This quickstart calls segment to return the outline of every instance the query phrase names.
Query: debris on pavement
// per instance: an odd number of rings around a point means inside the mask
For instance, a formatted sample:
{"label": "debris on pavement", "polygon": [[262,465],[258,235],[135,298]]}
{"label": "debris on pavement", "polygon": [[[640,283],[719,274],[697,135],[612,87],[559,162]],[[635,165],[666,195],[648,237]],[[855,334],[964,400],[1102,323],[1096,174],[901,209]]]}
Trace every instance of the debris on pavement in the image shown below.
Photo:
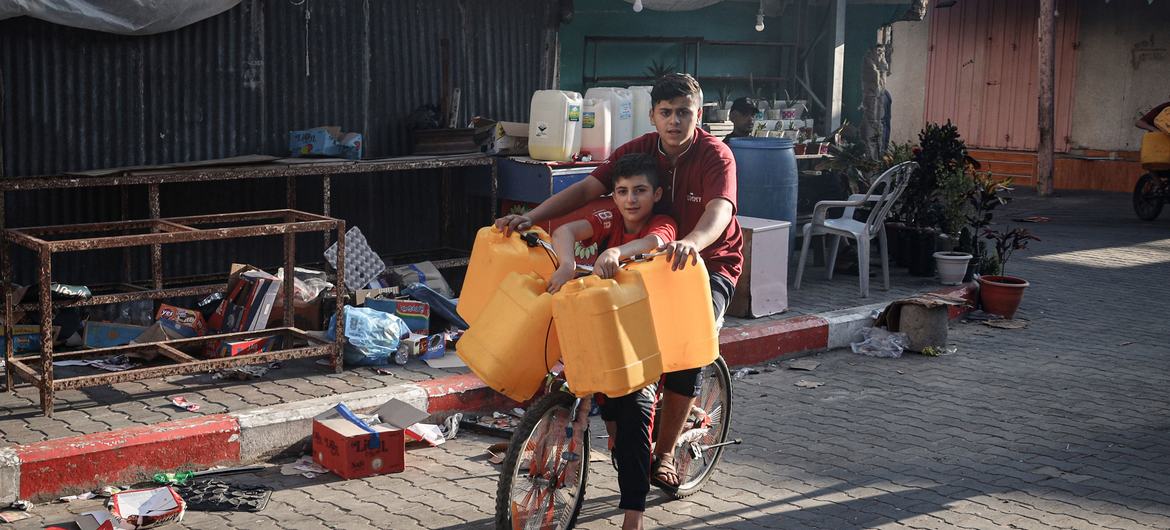
{"label": "debris on pavement", "polygon": [[443,435],[447,440],[455,439],[459,431],[460,422],[463,420],[463,413],[455,413],[444,420],[444,426]]}
{"label": "debris on pavement", "polygon": [[790,370],[811,371],[816,369],[821,363],[818,361],[811,359],[798,359],[786,363],[785,367]]}
{"label": "debris on pavement", "polygon": [[138,365],[131,362],[129,358],[125,355],[119,355],[101,359],[81,359],[54,361],[53,365],[58,367],[63,366],[85,366],[106,371],[117,372],[123,371],[137,367]]}
{"label": "debris on pavement", "polygon": [[909,337],[904,333],[892,333],[881,327],[872,327],[859,330],[857,340],[851,344],[852,352],[872,357],[887,358],[900,358],[903,351],[909,344]]}
{"label": "debris on pavement", "polygon": [[280,471],[282,475],[289,476],[298,474],[310,479],[317,478],[315,477],[330,471],[314,462],[312,456],[304,455],[294,462],[285,464],[281,467]]}
{"label": "debris on pavement", "polygon": [[31,509],[33,505],[30,501],[26,500],[16,500],[10,504],[9,509],[20,511],[27,511]]}
{"label": "debris on pavement", "polygon": [[795,383],[795,386],[802,388],[810,389],[814,389],[824,385],[824,383],[820,382],[805,380],[802,379]]}
{"label": "debris on pavement", "polygon": [[195,412],[199,411],[201,406],[188,400],[183,396],[174,396],[169,399],[172,405],[189,412]]}
{"label": "debris on pavement", "polygon": [[105,498],[108,498],[115,494],[128,489],[124,487],[110,486],[106,486],[97,492],[98,496]]}
{"label": "debris on pavement", "polygon": [[108,507],[117,527],[135,529],[156,527],[175,522],[181,522],[185,514],[185,502],[172,486],[164,486],[158,488],[126,491],[115,494],[108,500]]}
{"label": "debris on pavement", "polygon": [[271,488],[262,485],[256,486],[244,486],[214,479],[204,479],[194,481],[187,485],[176,488],[179,494],[187,504],[187,509],[195,511],[217,512],[228,511],[259,512],[265,508],[273,492]]}
{"label": "debris on pavement", "polygon": [[74,520],[74,524],[81,530],[113,530],[114,526],[114,522],[112,514],[107,510],[101,510],[81,514]]}
{"label": "debris on pavement", "polygon": [[486,449],[486,451],[489,456],[489,461],[491,464],[498,465],[502,464],[506,457],[506,453],[509,443],[500,443],[493,444]]}
{"label": "debris on pavement", "polygon": [[24,510],[0,510],[0,521],[8,523],[14,523],[31,517],[33,516]]}
{"label": "debris on pavement", "polygon": [[406,435],[414,441],[424,441],[431,446],[437,446],[447,442],[440,427],[433,424],[415,423],[405,429]]}
{"label": "debris on pavement", "polygon": [[499,437],[510,438],[519,422],[519,419],[503,413],[496,412],[491,415],[476,416],[474,415],[465,416],[460,422],[461,428]]}
{"label": "debris on pavement", "polygon": [[357,417],[343,402],[314,418],[312,426],[312,441],[314,461],[340,477],[349,480],[376,475],[402,472],[405,468],[405,443],[408,433],[412,439],[425,440],[435,446],[443,441],[437,425],[419,425],[429,414],[399,399],[391,399],[376,409],[377,423],[367,422]]}
{"label": "debris on pavement", "polygon": [[987,320],[982,323],[987,326],[999,329],[1022,329],[1026,328],[1030,325],[1030,321],[1023,319],[996,319],[992,320]]}
{"label": "debris on pavement", "polygon": [[1002,319],[1002,316],[985,312],[982,310],[975,310],[965,314],[961,322],[977,322]]}
{"label": "debris on pavement", "polygon": [[152,478],[156,484],[165,485],[179,485],[186,484],[195,474],[191,471],[181,471],[177,472],[163,472],[155,473]]}
{"label": "debris on pavement", "polygon": [[756,375],[760,373],[759,371],[753,368],[742,368],[737,370],[733,374],[733,378],[736,380],[740,380],[744,379],[747,375]]}
{"label": "debris on pavement", "polygon": [[96,497],[97,495],[93,492],[84,492],[84,493],[59,497],[58,501],[63,502],[70,502],[78,500],[88,500]]}
{"label": "debris on pavement", "polygon": [[939,357],[953,354],[957,352],[957,347],[953,346],[942,347],[932,346],[928,346],[920,352],[923,355],[933,357]]}
{"label": "debris on pavement", "polygon": [[222,370],[212,375],[212,380],[223,379],[229,379],[246,380],[262,378],[269,370],[279,368],[279,363],[273,363],[269,365],[252,365]]}

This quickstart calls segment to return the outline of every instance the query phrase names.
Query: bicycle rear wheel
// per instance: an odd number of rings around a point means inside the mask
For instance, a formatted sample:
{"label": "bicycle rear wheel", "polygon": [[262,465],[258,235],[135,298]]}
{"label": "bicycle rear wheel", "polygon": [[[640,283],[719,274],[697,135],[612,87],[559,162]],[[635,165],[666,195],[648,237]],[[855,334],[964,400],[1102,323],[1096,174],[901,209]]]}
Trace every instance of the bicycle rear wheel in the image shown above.
{"label": "bicycle rear wheel", "polygon": [[701,391],[685,424],[674,452],[675,464],[680,481],[679,488],[670,495],[678,499],[689,496],[699,491],[712,474],[724,448],[720,446],[703,450],[702,447],[723,443],[728,438],[732,408],[731,375],[724,359],[720,356],[711,364],[703,368],[701,375]]}
{"label": "bicycle rear wheel", "polygon": [[529,408],[511,439],[501,474],[497,492],[496,517],[496,530],[528,529],[566,530],[574,526],[582,504],[587,481],[589,457],[588,430],[588,399],[574,411],[575,397],[565,392],[557,391],[545,395]]}

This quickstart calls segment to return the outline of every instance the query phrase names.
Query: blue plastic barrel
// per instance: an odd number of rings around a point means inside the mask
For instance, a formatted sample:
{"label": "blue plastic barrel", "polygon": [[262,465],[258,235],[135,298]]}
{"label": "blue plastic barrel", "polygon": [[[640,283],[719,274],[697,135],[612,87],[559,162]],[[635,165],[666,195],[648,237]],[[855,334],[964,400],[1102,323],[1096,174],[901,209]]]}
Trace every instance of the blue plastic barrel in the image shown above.
{"label": "blue plastic barrel", "polygon": [[738,197],[737,214],[775,220],[783,220],[791,223],[789,251],[793,249],[797,229],[796,224],[798,181],[798,173],[792,140],[781,138],[766,138],[745,137],[731,139],[729,143],[736,161]]}

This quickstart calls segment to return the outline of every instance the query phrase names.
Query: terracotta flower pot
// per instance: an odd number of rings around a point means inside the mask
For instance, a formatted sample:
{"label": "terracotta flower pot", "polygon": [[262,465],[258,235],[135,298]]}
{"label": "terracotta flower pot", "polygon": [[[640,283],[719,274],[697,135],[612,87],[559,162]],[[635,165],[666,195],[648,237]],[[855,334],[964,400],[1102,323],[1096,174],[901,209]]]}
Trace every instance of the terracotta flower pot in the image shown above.
{"label": "terracotta flower pot", "polygon": [[978,279],[980,286],[980,299],[984,312],[1002,316],[1009,319],[1013,318],[1020,304],[1026,288],[1030,285],[1028,281],[1020,278],[1009,276],[982,276]]}

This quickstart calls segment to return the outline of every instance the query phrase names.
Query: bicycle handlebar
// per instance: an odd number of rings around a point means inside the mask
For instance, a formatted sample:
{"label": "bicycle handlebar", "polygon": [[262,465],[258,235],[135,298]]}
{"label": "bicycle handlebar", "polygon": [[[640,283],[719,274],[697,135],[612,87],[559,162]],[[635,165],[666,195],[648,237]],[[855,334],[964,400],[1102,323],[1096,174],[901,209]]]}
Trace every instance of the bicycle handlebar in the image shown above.
{"label": "bicycle handlebar", "polygon": [[[523,233],[516,232],[517,236],[531,248],[539,246],[543,248],[547,251],[554,262],[554,267],[559,267],[561,261],[552,244],[539,238],[536,232],[532,231]],[[665,255],[668,252],[664,250],[657,250],[650,252],[637,254],[629,258],[626,258],[619,261],[619,267],[623,267],[631,263],[636,263],[650,261],[657,257]],[[575,268],[577,272],[583,272],[591,275],[594,271],[593,266],[581,264],[576,264]]]}

